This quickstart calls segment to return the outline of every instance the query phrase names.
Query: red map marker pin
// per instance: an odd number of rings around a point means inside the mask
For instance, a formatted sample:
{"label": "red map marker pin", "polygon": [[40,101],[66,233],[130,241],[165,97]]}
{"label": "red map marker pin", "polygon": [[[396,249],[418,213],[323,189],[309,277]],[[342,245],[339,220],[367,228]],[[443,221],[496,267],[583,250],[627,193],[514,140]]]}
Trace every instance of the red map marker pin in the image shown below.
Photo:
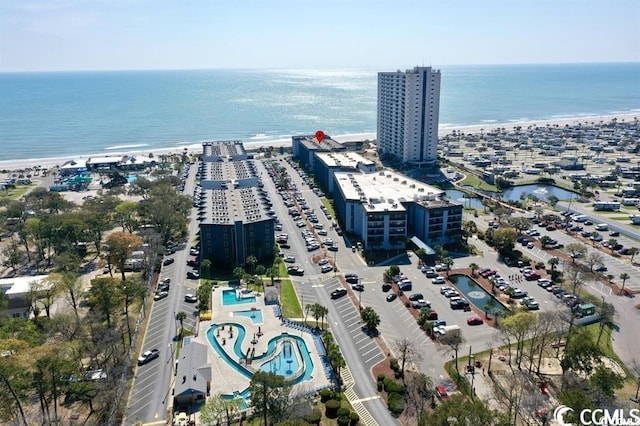
{"label": "red map marker pin", "polygon": [[318,130],[315,134],[315,136],[319,143],[322,143],[325,137],[325,133],[321,130]]}

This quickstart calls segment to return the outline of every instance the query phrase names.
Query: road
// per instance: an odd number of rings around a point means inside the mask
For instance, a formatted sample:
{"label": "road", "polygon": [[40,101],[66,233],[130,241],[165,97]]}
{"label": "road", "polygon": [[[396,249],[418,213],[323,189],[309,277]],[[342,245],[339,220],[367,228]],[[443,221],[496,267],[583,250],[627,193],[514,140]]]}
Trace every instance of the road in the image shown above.
{"label": "road", "polygon": [[[376,424],[390,425],[398,423],[390,414],[384,402],[380,399],[371,374],[371,367],[384,359],[385,355],[372,337],[368,336],[362,328],[359,312],[356,305],[347,297],[332,301],[329,295],[332,290],[341,287],[336,271],[322,274],[316,262],[324,257],[336,260],[340,274],[351,271],[361,274],[367,268],[359,255],[350,251],[351,243],[345,238],[340,237],[330,226],[330,221],[322,214],[320,199],[305,185],[297,172],[287,163],[283,161],[291,180],[302,193],[307,203],[317,214],[320,221],[328,231],[328,237],[341,243],[338,252],[324,252],[325,248],[311,252],[307,251],[299,229],[290,217],[273,183],[265,172],[263,177],[264,187],[272,196],[274,200],[273,207],[284,226],[281,232],[289,234],[290,249],[283,249],[286,255],[296,256],[296,264],[305,268],[305,276],[291,278],[303,308],[308,304],[319,303],[329,309],[328,319],[335,341],[340,347],[348,369],[347,375],[353,376],[355,397],[351,402],[357,412],[360,405],[366,409],[365,418],[361,415],[361,421],[369,425]],[[264,166],[260,164],[258,169],[262,171]]]}
{"label": "road", "polygon": [[[186,280],[186,271],[191,268],[186,265],[189,254],[189,245],[171,256],[176,260],[173,264],[162,268],[160,280],[168,278],[172,281],[168,298],[153,302],[150,312],[141,352],[156,348],[160,350],[160,357],[143,366],[134,366],[135,372],[123,424],[144,423],[170,418],[172,411],[171,407],[173,398],[171,394],[176,346],[179,324],[175,319],[177,312],[183,311],[188,314],[183,323],[186,330],[195,330],[197,312],[196,305],[184,301],[184,295],[188,293],[195,294],[198,283],[197,280]],[[192,195],[197,167],[192,165],[184,190],[185,195]],[[194,213],[189,225],[189,235],[195,235],[199,226]]]}

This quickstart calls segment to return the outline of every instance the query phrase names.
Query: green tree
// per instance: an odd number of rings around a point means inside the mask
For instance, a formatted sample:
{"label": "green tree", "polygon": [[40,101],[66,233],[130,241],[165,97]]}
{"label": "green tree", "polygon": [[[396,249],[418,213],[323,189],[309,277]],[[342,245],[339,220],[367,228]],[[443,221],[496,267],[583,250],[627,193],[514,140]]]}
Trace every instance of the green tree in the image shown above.
{"label": "green tree", "polygon": [[146,293],[146,286],[136,280],[131,280],[126,282],[122,281],[120,282],[119,289],[121,293],[125,309],[125,318],[127,329],[128,341],[131,345],[132,339],[131,322],[129,314],[130,307],[137,300],[143,300]]}
{"label": "green tree", "polygon": [[206,258],[201,261],[201,268],[204,273],[204,277],[207,278],[209,278],[210,274],[211,266],[212,268],[212,263],[210,259],[206,259]]}
{"label": "green tree", "polygon": [[628,253],[631,257],[630,256],[630,261],[633,265],[633,261],[635,256],[640,250],[636,247],[630,247]]}
{"label": "green tree", "polygon": [[233,276],[239,281],[240,285],[241,287],[242,285],[242,279],[245,274],[245,272],[243,268],[239,266],[238,266],[233,269]]}
{"label": "green tree", "polygon": [[452,257],[447,256],[442,260],[442,264],[446,265],[447,269],[447,278],[449,275],[450,270],[454,263],[454,261]]}
{"label": "green tree", "polygon": [[92,284],[88,299],[89,306],[102,314],[107,323],[107,327],[111,329],[112,323],[111,321],[113,313],[117,307],[121,306],[122,299],[120,291],[118,289],[118,285],[115,279],[110,277],[106,278],[96,278],[92,280]]}
{"label": "green tree", "polygon": [[565,389],[559,395],[559,399],[562,404],[572,408],[573,410],[564,415],[564,420],[565,424],[580,424],[579,414],[584,410],[592,410],[596,408],[596,406],[588,395],[582,389]]}
{"label": "green tree", "polygon": [[479,266],[477,263],[473,262],[468,266],[471,268],[471,273],[473,277],[477,276],[476,272],[479,268]]}
{"label": "green tree", "polygon": [[184,321],[187,317],[187,314],[183,311],[178,311],[180,312],[176,313],[175,318],[178,322],[179,320],[180,326],[179,339],[182,339],[184,328]]}
{"label": "green tree", "polygon": [[287,419],[290,406],[290,402],[289,397],[291,389],[292,383],[283,379],[285,377],[269,372],[258,371],[252,376],[249,387],[251,394],[251,404],[254,409],[254,414],[259,417],[262,416],[264,425],[272,423],[276,423]]}
{"label": "green tree", "polygon": [[246,259],[246,264],[249,265],[250,270],[250,274],[253,275],[255,274],[255,267],[258,261],[256,257],[252,255]]}
{"label": "green tree", "polygon": [[115,218],[118,223],[122,228],[122,232],[134,233],[138,226],[139,222],[139,218],[137,214],[138,208],[138,204],[133,201],[125,201],[115,206]]}
{"label": "green tree", "polygon": [[613,254],[615,250],[615,248],[618,244],[618,243],[617,239],[613,238],[611,238],[607,241],[608,245],[608,246],[611,252],[611,254]]}
{"label": "green tree", "polygon": [[558,197],[554,195],[550,195],[547,199],[548,202],[551,207],[555,207],[558,203],[560,201]]}
{"label": "green tree", "polygon": [[566,373],[569,371],[579,372],[587,374],[590,374],[596,364],[600,363],[600,358],[602,355],[602,350],[597,346],[588,332],[584,330],[578,330],[567,340],[564,353],[560,363],[562,369],[563,383],[563,387],[566,381]]}
{"label": "green tree", "polygon": [[23,261],[23,255],[20,249],[18,242],[12,239],[8,245],[3,249],[2,248],[3,266],[12,268],[14,274],[16,273],[18,265]]}
{"label": "green tree", "polygon": [[511,228],[502,228],[497,230],[493,234],[493,244],[497,251],[502,255],[506,255],[510,254],[513,250],[517,236],[515,229]]}
{"label": "green tree", "polygon": [[536,315],[530,312],[520,312],[507,318],[502,323],[502,330],[516,340],[516,362],[519,370],[521,367],[521,362],[524,355],[524,346],[529,334],[535,326],[537,319]]}
{"label": "green tree", "polygon": [[380,318],[376,311],[371,307],[367,307],[361,310],[361,317],[363,322],[368,330],[375,334],[377,333],[377,328],[380,323]]}
{"label": "green tree", "polygon": [[590,384],[594,387],[597,393],[596,401],[600,403],[604,399],[610,400],[614,398],[614,393],[616,389],[621,389],[624,385],[624,377],[616,373],[612,370],[603,365],[598,365],[589,379]]}
{"label": "green tree", "polygon": [[192,207],[192,202],[188,196],[177,194],[174,187],[168,182],[161,181],[151,189],[147,198],[139,202],[138,206],[138,210],[142,223],[152,225],[160,236],[163,245],[175,238],[183,236],[187,234],[188,215]]}
{"label": "green tree", "polygon": [[118,266],[120,268],[122,281],[126,281],[125,270],[125,263],[135,248],[141,246],[143,242],[142,238],[139,236],[134,234],[122,232],[114,232],[108,236],[106,240],[106,247],[109,259],[110,259],[110,264],[115,262]]}
{"label": "green tree", "polygon": [[622,284],[621,293],[624,293],[625,289],[625,284],[627,279],[628,280],[630,277],[630,275],[626,273],[622,273],[619,277],[622,281]]}
{"label": "green tree", "polygon": [[447,400],[436,406],[435,410],[429,411],[424,411],[418,420],[417,425],[420,426],[443,425],[463,425],[486,426],[511,426],[511,420],[508,415],[488,408],[485,403],[477,399],[473,400],[469,400],[459,395],[451,395]]}

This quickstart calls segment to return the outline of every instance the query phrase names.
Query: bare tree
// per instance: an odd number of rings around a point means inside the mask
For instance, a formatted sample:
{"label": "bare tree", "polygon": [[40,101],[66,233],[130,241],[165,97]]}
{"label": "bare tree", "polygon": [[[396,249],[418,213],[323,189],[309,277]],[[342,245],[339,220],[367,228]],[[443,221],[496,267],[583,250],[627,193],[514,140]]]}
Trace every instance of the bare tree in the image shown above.
{"label": "bare tree", "polygon": [[433,401],[434,394],[434,386],[431,377],[430,377],[423,373],[413,375],[406,383],[406,399],[407,415],[411,417],[419,418],[421,415]]}
{"label": "bare tree", "polygon": [[447,346],[448,346],[449,350],[454,352],[454,356],[456,371],[459,371],[458,364],[458,355],[460,347],[464,340],[460,333],[448,333],[441,337],[440,341]]}
{"label": "bare tree", "polygon": [[401,366],[401,372],[404,383],[404,377],[406,362],[418,361],[419,354],[412,340],[408,338],[404,338],[395,341],[393,347],[394,351],[399,355]]}
{"label": "bare tree", "polygon": [[592,251],[587,254],[587,255],[585,259],[586,263],[589,268],[591,273],[593,273],[593,270],[595,266],[604,264],[604,257],[600,252],[596,251]]}

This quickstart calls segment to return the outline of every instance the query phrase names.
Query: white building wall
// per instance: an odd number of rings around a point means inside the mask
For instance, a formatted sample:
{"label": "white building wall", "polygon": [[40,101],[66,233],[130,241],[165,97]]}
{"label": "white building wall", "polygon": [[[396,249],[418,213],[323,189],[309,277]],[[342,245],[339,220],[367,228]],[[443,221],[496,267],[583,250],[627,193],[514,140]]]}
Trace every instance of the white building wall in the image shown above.
{"label": "white building wall", "polygon": [[440,88],[440,70],[434,70],[430,67],[417,67],[412,70],[378,74],[378,133],[377,137],[378,149],[383,153],[392,154],[404,162],[425,163],[436,161],[437,153]]}

